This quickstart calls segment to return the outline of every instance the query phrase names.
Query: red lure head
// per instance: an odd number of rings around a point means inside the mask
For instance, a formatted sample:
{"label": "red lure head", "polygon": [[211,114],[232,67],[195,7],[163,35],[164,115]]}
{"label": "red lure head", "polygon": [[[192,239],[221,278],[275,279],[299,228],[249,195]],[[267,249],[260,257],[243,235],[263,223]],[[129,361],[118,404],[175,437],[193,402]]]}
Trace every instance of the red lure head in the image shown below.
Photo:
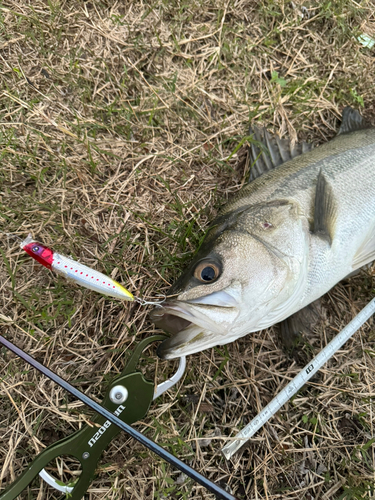
{"label": "red lure head", "polygon": [[20,245],[22,249],[37,261],[41,264],[49,269],[51,269],[52,264],[53,260],[53,250],[38,242],[32,239],[31,235],[28,236]]}

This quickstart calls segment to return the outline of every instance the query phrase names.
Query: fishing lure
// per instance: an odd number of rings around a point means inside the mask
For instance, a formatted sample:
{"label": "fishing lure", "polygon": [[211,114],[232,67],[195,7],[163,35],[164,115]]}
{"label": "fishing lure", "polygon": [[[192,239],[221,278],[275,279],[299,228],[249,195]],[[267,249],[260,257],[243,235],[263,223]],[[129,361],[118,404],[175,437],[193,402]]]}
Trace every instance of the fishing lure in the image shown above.
{"label": "fishing lure", "polygon": [[41,243],[34,240],[30,233],[25,240],[19,246],[29,255],[46,268],[51,269],[69,279],[84,287],[109,296],[128,301],[134,301],[135,297],[124,287],[121,284],[105,275],[82,264],[68,257],[59,254]]}

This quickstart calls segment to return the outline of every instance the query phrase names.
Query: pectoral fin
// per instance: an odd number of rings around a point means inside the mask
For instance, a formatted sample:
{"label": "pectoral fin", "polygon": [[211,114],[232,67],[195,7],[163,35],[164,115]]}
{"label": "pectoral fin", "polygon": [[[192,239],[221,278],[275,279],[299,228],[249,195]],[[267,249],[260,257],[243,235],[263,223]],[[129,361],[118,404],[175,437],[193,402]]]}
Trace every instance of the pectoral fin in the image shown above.
{"label": "pectoral fin", "polygon": [[336,204],[334,198],[332,189],[325,177],[322,170],[320,170],[317,181],[314,208],[314,218],[312,232],[322,237],[326,238],[329,242],[331,244],[334,234],[334,230],[337,213],[336,210]]}

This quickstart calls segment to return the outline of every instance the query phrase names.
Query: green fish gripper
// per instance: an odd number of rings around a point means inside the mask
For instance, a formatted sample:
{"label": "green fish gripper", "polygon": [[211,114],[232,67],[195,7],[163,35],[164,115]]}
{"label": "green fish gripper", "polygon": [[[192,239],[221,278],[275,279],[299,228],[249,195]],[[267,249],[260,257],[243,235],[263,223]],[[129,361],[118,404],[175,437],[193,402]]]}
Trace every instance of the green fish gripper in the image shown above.
{"label": "green fish gripper", "polygon": [[[95,426],[86,425],[71,435],[49,446],[34,459],[23,473],[8,487],[0,495],[0,500],[14,500],[38,475],[55,458],[64,455],[76,458],[81,463],[81,474],[73,487],[66,487],[65,498],[72,500],[81,500],[94,478],[98,462],[103,452],[114,438],[120,433],[120,429],[100,415],[96,414],[92,421]],[[124,422],[131,424],[143,418],[147,413],[154,396],[154,383],[144,378],[143,374],[135,370],[144,349],[153,342],[166,339],[165,335],[155,335],[140,342],[135,349],[122,373],[113,380],[108,388],[102,404],[105,408],[114,413]]]}

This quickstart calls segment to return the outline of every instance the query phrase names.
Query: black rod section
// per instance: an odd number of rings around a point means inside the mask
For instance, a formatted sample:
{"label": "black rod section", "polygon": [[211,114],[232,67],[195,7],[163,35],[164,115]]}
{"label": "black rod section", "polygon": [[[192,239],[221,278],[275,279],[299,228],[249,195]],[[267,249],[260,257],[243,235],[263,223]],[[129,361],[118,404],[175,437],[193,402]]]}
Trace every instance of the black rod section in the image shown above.
{"label": "black rod section", "polygon": [[26,362],[63,388],[89,407],[110,421],[159,456],[184,473],[211,492],[216,495],[217,498],[225,500],[237,500],[235,497],[190,467],[141,433],[134,429],[129,425],[121,421],[118,417],[74,387],[62,378],[27,354],[22,350],[0,335],[0,343],[21,358]]}

